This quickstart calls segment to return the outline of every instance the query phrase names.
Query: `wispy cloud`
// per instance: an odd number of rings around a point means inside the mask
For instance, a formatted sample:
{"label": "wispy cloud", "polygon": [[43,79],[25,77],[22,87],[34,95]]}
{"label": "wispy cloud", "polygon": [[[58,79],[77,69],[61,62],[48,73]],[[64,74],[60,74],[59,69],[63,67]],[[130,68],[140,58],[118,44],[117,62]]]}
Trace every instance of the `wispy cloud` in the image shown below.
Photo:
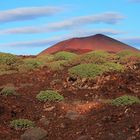
{"label": "wispy cloud", "polygon": [[0,23],[4,23],[9,22],[18,21],[29,20],[39,18],[39,17],[50,16],[54,14],[56,14],[62,10],[62,8],[56,7],[26,7],[22,8],[19,8],[13,9],[2,11],[0,11]]}
{"label": "wispy cloud", "polygon": [[63,39],[65,39],[65,37],[52,37],[54,38],[44,39],[38,40],[26,41],[16,42],[6,43],[0,44],[0,46],[11,47],[37,47],[46,46],[54,44],[59,41]]}
{"label": "wispy cloud", "polygon": [[82,37],[92,35],[99,33],[101,33],[107,35],[116,35],[124,33],[124,32],[112,29],[107,29],[91,30],[86,30],[82,29],[80,32],[80,30],[76,30],[71,32],[67,35],[63,36],[50,38],[48,39],[36,40],[30,41],[18,42],[14,42],[10,43],[0,44],[0,46],[13,47],[36,47],[47,46],[45,47],[52,45],[53,45],[58,42],[63,40],[75,37]]}
{"label": "wispy cloud", "polygon": [[75,30],[71,33],[74,35],[79,36],[86,36],[95,34],[99,34],[112,35],[116,35],[128,33],[123,31],[112,29],[95,29],[97,30],[91,29],[92,30],[84,29],[85,30],[81,29],[77,29],[79,30]]}
{"label": "wispy cloud", "polygon": [[14,28],[2,30],[1,29],[0,34],[26,34],[45,33],[54,31],[65,30],[76,28],[84,25],[91,24],[102,23],[111,24],[115,24],[117,23],[124,18],[121,14],[113,12],[109,12],[111,13],[104,13],[95,15],[83,16],[73,18],[58,22],[52,23],[47,24],[49,25],[36,26],[32,26],[24,27]]}

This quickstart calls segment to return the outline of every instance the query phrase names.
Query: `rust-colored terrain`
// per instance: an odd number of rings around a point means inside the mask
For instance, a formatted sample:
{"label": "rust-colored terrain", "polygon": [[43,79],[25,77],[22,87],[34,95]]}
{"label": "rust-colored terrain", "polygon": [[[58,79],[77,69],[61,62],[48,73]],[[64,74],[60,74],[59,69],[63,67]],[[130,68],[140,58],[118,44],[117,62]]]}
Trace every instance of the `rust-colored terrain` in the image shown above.
{"label": "rust-colored terrain", "polygon": [[[107,73],[103,75],[97,79],[93,81],[80,81],[78,85],[76,80],[67,80],[69,76],[64,72],[66,71],[56,73],[52,72],[46,68],[44,68],[37,71],[23,74],[16,74],[6,75],[0,76],[0,85],[1,87],[7,84],[12,84],[17,88],[17,92],[21,94],[18,96],[5,97],[1,96],[0,107],[0,140],[19,140],[21,135],[24,133],[24,130],[16,130],[9,127],[9,121],[20,118],[27,118],[35,122],[37,126],[43,128],[48,133],[48,137],[44,140],[140,140],[140,105],[134,105],[118,107],[113,106],[101,103],[101,99],[110,99],[118,97],[125,94],[134,95],[140,97],[140,69],[127,71],[123,74],[119,73]],[[59,91],[65,98],[65,102],[55,103],[48,103],[50,102],[42,103],[36,100],[36,96],[40,90],[51,89],[49,88]],[[41,120],[42,118],[46,118],[49,124],[42,123]],[[75,115],[69,115],[72,110]]]}
{"label": "rust-colored terrain", "polygon": [[[140,140],[140,54],[133,48],[115,40],[102,35],[96,35],[91,37],[73,39],[62,42],[55,46],[42,52],[43,55],[35,56],[18,56],[2,53],[0,55],[0,76],[0,140]],[[41,91],[45,91],[47,90],[52,90],[57,92],[65,99],[61,101],[50,101],[46,100],[42,102],[36,97]],[[28,133],[26,138],[26,132],[33,130],[30,128],[26,128],[18,126],[12,127],[10,122],[19,119],[27,119],[34,122],[36,130],[32,133]],[[95,51],[81,55],[63,51],[52,55],[45,53],[53,53],[60,50],[65,50],[80,53],[99,49],[115,52],[125,49],[130,49],[117,53],[110,53],[103,51]],[[9,95],[7,89],[7,95],[1,92],[8,87],[14,87],[16,94]],[[122,104],[113,104],[113,101],[123,96]],[[125,96],[126,96],[132,98],[127,100]],[[42,138],[45,132],[45,136]]]}
{"label": "rust-colored terrain", "polygon": [[52,54],[61,51],[65,51],[74,52],[79,54],[92,51],[95,50],[102,50],[110,52],[118,52],[122,50],[129,49],[135,51],[137,51],[138,50],[130,46],[119,41],[109,37],[101,34],[97,34],[97,35],[90,36],[88,37],[74,38],[63,41],[56,44],[47,49],[40,53],[40,55],[48,53],[48,54]]}

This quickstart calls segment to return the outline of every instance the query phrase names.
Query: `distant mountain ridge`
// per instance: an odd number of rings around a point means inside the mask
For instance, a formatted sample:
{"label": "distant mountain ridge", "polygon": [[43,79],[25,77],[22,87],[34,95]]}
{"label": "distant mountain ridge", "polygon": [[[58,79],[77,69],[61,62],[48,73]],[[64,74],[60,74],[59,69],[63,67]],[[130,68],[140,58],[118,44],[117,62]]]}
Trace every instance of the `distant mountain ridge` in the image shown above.
{"label": "distant mountain ridge", "polygon": [[39,55],[46,54],[52,54],[61,51],[65,51],[74,52],[78,54],[80,54],[96,50],[103,50],[108,52],[112,52],[115,53],[125,49],[134,51],[138,51],[137,49],[133,47],[121,42],[117,40],[102,34],[97,34],[95,35],[86,37],[74,38],[62,41],[48,48],[40,53]]}

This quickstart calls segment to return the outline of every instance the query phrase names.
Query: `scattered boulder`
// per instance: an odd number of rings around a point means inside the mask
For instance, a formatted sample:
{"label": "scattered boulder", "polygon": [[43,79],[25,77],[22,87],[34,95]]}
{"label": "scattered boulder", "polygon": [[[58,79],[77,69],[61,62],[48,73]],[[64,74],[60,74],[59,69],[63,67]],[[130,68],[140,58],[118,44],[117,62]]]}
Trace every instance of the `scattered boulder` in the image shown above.
{"label": "scattered boulder", "polygon": [[39,128],[35,127],[37,128],[33,128],[26,130],[24,134],[22,135],[21,136],[21,140],[41,140],[45,139],[46,140],[47,136],[47,132],[43,129]]}
{"label": "scattered boulder", "polygon": [[66,116],[65,117],[71,120],[77,120],[78,118],[82,118],[83,116],[76,111],[69,110],[66,114]]}
{"label": "scattered boulder", "polygon": [[47,126],[51,123],[50,122],[47,118],[43,117],[40,119],[40,123],[44,126]]}

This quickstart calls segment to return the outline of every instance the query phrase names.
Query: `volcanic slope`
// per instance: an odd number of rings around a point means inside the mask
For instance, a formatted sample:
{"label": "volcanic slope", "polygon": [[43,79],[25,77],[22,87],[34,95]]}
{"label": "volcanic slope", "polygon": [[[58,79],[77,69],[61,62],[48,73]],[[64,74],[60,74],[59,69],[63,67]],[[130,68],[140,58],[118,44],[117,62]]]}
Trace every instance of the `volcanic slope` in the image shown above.
{"label": "volcanic slope", "polygon": [[61,51],[65,51],[74,52],[78,54],[80,54],[96,50],[102,50],[115,53],[126,49],[129,50],[137,51],[137,49],[133,48],[133,47],[123,43],[117,40],[101,34],[97,34],[95,35],[86,37],[76,38],[69,39],[58,43],[48,48],[40,53],[39,55],[46,54],[52,54]]}

